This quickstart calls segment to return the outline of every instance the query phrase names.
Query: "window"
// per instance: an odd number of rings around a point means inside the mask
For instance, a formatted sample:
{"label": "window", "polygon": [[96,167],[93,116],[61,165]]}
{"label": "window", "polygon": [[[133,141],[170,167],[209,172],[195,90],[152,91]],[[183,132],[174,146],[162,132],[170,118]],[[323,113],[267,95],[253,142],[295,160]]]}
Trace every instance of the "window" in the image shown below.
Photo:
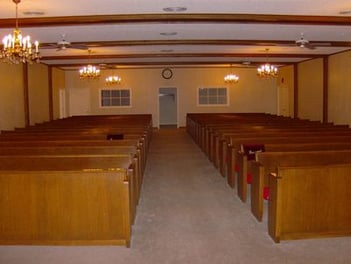
{"label": "window", "polygon": [[228,100],[227,96],[228,92],[226,87],[222,87],[224,88],[199,88],[198,93],[198,105],[218,105],[222,106],[224,105],[228,105]]}
{"label": "window", "polygon": [[131,94],[130,89],[104,89],[100,90],[100,106],[103,107],[130,107],[131,105]]}

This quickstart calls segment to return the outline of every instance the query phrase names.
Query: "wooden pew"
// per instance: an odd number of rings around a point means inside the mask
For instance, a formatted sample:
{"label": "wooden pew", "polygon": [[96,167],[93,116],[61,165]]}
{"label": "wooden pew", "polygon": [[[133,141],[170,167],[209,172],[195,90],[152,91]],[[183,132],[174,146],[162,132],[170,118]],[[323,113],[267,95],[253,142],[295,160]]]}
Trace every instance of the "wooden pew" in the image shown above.
{"label": "wooden pew", "polygon": [[57,146],[64,147],[62,146],[69,147],[78,146],[93,147],[97,147],[106,148],[112,146],[134,146],[140,150],[141,164],[141,174],[143,175],[145,169],[147,156],[147,147],[143,139],[135,139],[113,140],[87,140],[67,139],[57,140],[59,139],[47,140],[42,140],[42,138],[34,140],[26,140],[0,141],[0,148],[13,147],[59,147]]}
{"label": "wooden pew", "polygon": [[38,156],[13,156],[0,156],[0,244],[7,245],[17,244],[30,245],[125,245],[129,247],[130,243],[133,203],[133,191],[131,187],[134,178],[133,174],[132,161],[129,155],[106,155]]}
{"label": "wooden pew", "polygon": [[244,171],[245,165],[237,163],[242,159],[237,159],[242,144],[259,144],[276,143],[274,144],[290,142],[291,143],[310,143],[331,142],[351,142],[351,135],[342,135],[334,134],[336,135],[320,136],[320,137],[315,135],[311,136],[307,135],[299,137],[287,136],[288,137],[283,136],[271,137],[273,136],[266,137],[264,134],[262,137],[258,135],[254,137],[231,138],[230,149],[228,153],[228,163],[227,170],[228,168],[227,182],[233,189],[235,185],[235,170],[237,170],[238,175],[237,179],[238,189],[238,194],[242,201],[246,201],[246,197],[245,186],[246,182],[243,175],[248,173]]}
{"label": "wooden pew", "polygon": [[121,155],[129,155],[133,160],[135,173],[134,171],[135,178],[132,187],[135,194],[136,205],[139,201],[141,188],[143,180],[142,170],[141,161],[142,163],[140,149],[133,145],[129,146],[121,146],[117,145],[113,146],[70,146],[40,146],[38,145],[34,147],[32,146],[8,146],[0,148],[0,156],[8,156],[13,155],[20,156],[29,155],[27,156],[42,155],[52,155],[56,156],[58,155],[62,156],[65,155],[69,156],[76,155],[114,155],[112,154]]}
{"label": "wooden pew", "polygon": [[339,163],[351,163],[351,149],[346,150],[319,150],[287,152],[289,151],[281,152],[268,152],[256,153],[256,161],[251,161],[249,166],[252,177],[251,192],[251,211],[258,221],[262,221],[263,215],[263,193],[264,187],[269,187],[271,198],[271,186],[269,186],[268,176],[270,172],[275,172],[277,167],[288,166],[292,167],[297,166],[311,166],[322,165],[320,166]]}
{"label": "wooden pew", "polygon": [[344,165],[309,166],[287,167],[279,166],[274,173],[270,173],[270,178],[271,196],[269,200],[268,229],[270,235],[277,244],[282,240],[345,236],[351,236],[351,212],[350,208],[351,200],[351,193],[350,189],[351,183],[351,164]]}
{"label": "wooden pew", "polygon": [[295,136],[300,135],[304,135],[308,134],[309,136],[313,134],[336,134],[334,133],[343,134],[351,134],[351,130],[346,126],[314,126],[304,125],[302,126],[289,126],[279,127],[271,128],[273,127],[268,127],[263,130],[255,130],[253,131],[245,129],[236,131],[236,133],[232,132],[228,133],[221,131],[218,132],[218,135],[215,135],[215,141],[213,146],[214,150],[212,152],[213,157],[213,161],[216,167],[218,167],[223,177],[225,177],[227,172],[226,164],[228,153],[228,145],[230,145],[231,137],[236,138],[234,137],[250,136],[254,137],[259,134],[260,136],[267,135],[273,135],[284,136],[291,135]]}

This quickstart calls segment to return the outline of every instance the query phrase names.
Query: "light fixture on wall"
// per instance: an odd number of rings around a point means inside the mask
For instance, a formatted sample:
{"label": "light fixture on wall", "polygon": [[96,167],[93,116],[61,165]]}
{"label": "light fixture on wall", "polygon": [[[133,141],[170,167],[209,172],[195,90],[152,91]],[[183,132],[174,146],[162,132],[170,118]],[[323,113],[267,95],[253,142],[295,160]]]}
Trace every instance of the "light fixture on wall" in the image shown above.
{"label": "light fixture on wall", "polygon": [[34,45],[31,41],[30,35],[24,37],[18,27],[18,5],[22,0],[13,0],[16,6],[16,26],[12,34],[9,34],[3,38],[2,42],[3,44],[3,48],[0,53],[0,57],[4,62],[13,64],[26,63],[39,62],[39,42],[35,40]]}
{"label": "light fixture on wall", "polygon": [[229,67],[231,68],[231,72],[224,77],[224,81],[227,83],[233,84],[231,83],[237,83],[239,81],[239,77],[236,75],[232,73],[232,65]]}
{"label": "light fixture on wall", "polygon": [[262,65],[258,68],[257,69],[257,75],[261,78],[274,78],[278,76],[278,68],[273,65],[269,64],[268,61],[268,53],[269,49],[266,49],[267,55],[266,63]]}
{"label": "light fixture on wall", "polygon": [[[100,76],[100,69],[97,67],[90,64],[89,64],[86,66],[82,67],[79,71],[80,80],[81,79],[90,79],[90,80],[94,79],[98,79]],[[89,54],[91,54],[91,50],[90,49],[88,50]]]}

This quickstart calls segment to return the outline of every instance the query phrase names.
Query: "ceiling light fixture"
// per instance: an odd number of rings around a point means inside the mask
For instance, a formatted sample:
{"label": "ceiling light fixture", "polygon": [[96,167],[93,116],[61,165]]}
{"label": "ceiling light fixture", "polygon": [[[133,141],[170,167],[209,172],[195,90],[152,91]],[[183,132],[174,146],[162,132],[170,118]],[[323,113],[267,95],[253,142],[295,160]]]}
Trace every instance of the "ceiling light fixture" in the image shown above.
{"label": "ceiling light fixture", "polygon": [[173,36],[179,34],[176,32],[161,32],[160,35],[165,36]]}
{"label": "ceiling light fixture", "polygon": [[105,84],[108,85],[116,85],[121,83],[121,78],[119,76],[115,75],[111,76],[108,76],[105,80]]}
{"label": "ceiling light fixture", "polygon": [[187,9],[186,7],[182,7],[179,6],[175,7],[167,7],[163,8],[163,11],[168,12],[183,12],[187,10]]}
{"label": "ceiling light fixture", "polygon": [[[100,76],[100,69],[97,67],[90,64],[89,64],[86,66],[82,67],[79,71],[80,80],[81,79],[86,79],[91,80],[98,79]],[[88,53],[89,51],[89,55],[91,54],[91,50],[89,48]]]}
{"label": "ceiling light fixture", "polygon": [[227,83],[233,84],[231,83],[237,83],[239,81],[239,77],[236,75],[232,73],[232,65],[229,67],[231,68],[231,72],[224,77],[224,81]]}
{"label": "ceiling light fixture", "polygon": [[96,79],[100,77],[100,69],[97,68],[97,67],[90,64],[89,64],[86,66],[82,67],[79,71],[80,80],[81,79]]}
{"label": "ceiling light fixture", "polygon": [[257,69],[257,73],[258,77],[263,78],[274,78],[278,76],[278,68],[273,65],[272,65],[268,63],[268,53],[269,49],[266,49],[267,55],[266,63],[262,65],[258,68]]}
{"label": "ceiling light fixture", "polygon": [[9,34],[3,38],[2,42],[3,44],[3,48],[0,53],[0,57],[4,62],[13,64],[26,63],[39,62],[39,42],[35,40],[34,45],[31,41],[30,36],[26,36],[24,37],[18,27],[18,5],[22,0],[13,0],[16,6],[16,26],[12,34],[13,35]]}

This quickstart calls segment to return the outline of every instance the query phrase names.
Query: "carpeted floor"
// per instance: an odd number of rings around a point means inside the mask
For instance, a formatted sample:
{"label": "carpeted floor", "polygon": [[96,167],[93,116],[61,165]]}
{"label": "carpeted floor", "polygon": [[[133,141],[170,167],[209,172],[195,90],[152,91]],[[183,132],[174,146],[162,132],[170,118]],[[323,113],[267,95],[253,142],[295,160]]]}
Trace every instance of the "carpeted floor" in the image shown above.
{"label": "carpeted floor", "polygon": [[48,247],[42,246],[0,246],[0,264],[100,264],[115,263],[156,264],[160,263],[225,264],[229,263],[242,264],[256,263],[283,264],[330,264],[351,263],[351,237],[327,239],[316,239],[289,241],[284,241],[276,245],[267,234],[266,222],[260,223],[251,215],[248,204],[243,204],[236,196],[235,191],[227,186],[226,181],[211,164],[183,129],[162,129],[155,131],[148,157],[148,161],[142,193],[132,237],[131,248],[108,246],[97,247],[93,246],[78,247],[74,246],[65,247],[59,246]]}

